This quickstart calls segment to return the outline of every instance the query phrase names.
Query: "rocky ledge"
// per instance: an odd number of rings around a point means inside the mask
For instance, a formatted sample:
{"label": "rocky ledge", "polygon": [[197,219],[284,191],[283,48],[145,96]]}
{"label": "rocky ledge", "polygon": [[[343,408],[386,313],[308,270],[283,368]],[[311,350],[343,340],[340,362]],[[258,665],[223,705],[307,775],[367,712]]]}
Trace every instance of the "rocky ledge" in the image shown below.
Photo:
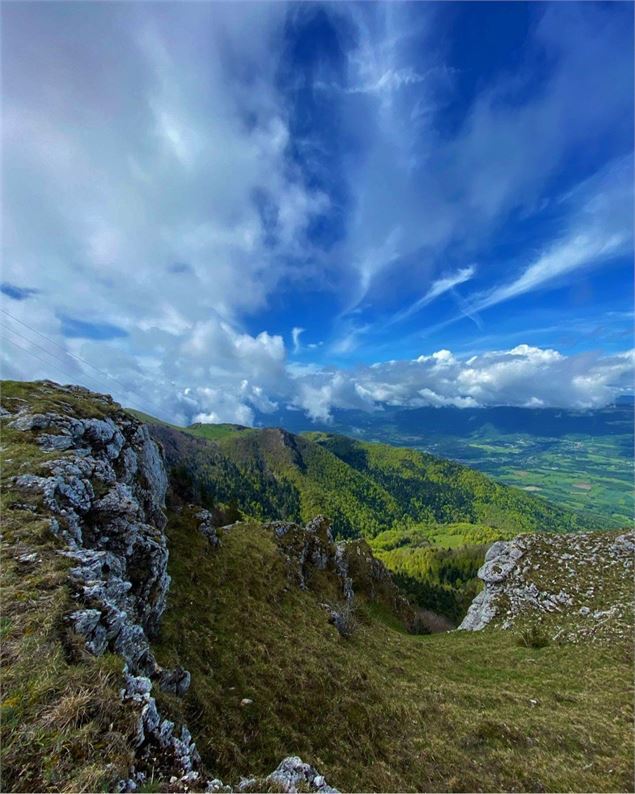
{"label": "rocky ledge", "polygon": [[503,629],[519,628],[529,623],[542,624],[552,640],[576,642],[583,640],[608,641],[617,636],[628,636],[632,623],[633,601],[633,570],[635,559],[635,533],[598,532],[565,535],[547,534],[524,535],[507,542],[499,541],[490,547],[478,575],[485,587],[471,605],[459,629],[477,631],[491,624]]}
{"label": "rocky ledge", "polygon": [[395,585],[390,573],[383,563],[375,558],[367,542],[362,539],[347,541],[334,541],[330,520],[320,514],[304,526],[288,522],[272,522],[264,526],[272,530],[277,544],[287,562],[290,579],[302,589],[309,589],[314,575],[318,572],[328,572],[337,583],[339,594],[337,601],[322,604],[329,614],[329,620],[346,639],[352,632],[356,596],[360,595],[369,600],[383,603],[411,629],[414,624],[414,611]]}
{"label": "rocky ledge", "polygon": [[[9,428],[23,432],[49,456],[35,471],[15,476],[13,484],[17,494],[35,499],[38,511],[48,514],[51,532],[64,544],[59,552],[76,563],[70,570],[70,585],[78,607],[65,618],[69,630],[81,637],[88,652],[99,656],[108,650],[120,655],[125,663],[122,699],[138,706],[139,715],[135,747],[140,769],[131,771],[132,779],[121,782],[121,790],[136,788],[133,777],[143,775],[144,758],[160,756],[163,771],[190,777],[201,762],[186,726],[176,733],[174,723],[161,717],[151,694],[154,684],[166,691],[182,695],[190,685],[190,673],[180,668],[165,670],[157,663],[149,643],[158,632],[169,589],[164,506],[167,478],[160,450],[143,424],[122,410],[109,396],[95,394],[81,388],[45,383],[46,392],[68,407],[65,412],[33,412],[28,404],[20,406],[14,415],[3,412]],[[93,408],[95,417],[73,416],[72,405],[80,398]]]}

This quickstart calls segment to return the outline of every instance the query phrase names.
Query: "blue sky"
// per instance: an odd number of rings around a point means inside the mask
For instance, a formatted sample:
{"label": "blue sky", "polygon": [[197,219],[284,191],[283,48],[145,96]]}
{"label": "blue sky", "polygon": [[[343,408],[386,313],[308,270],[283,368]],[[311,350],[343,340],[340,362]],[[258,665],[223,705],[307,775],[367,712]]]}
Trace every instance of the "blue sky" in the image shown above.
{"label": "blue sky", "polygon": [[123,402],[180,421],[253,421],[255,414],[286,406],[325,419],[333,407],[378,409],[383,405],[602,405],[633,386],[633,5],[626,3],[203,3],[33,4],[26,2],[3,7],[3,370],[5,377],[50,377],[112,392]]}

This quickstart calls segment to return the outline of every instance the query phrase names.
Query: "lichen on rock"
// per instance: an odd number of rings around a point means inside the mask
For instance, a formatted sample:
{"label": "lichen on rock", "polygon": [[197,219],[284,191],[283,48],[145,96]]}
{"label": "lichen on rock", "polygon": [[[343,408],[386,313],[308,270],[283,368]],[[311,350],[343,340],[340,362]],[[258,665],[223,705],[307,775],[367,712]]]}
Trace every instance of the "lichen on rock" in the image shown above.
{"label": "lichen on rock", "polygon": [[459,629],[477,631],[491,624],[503,629],[519,628],[528,622],[541,623],[548,629],[552,639],[575,642],[582,640],[610,641],[612,637],[627,634],[632,621],[635,537],[633,533],[598,532],[594,533],[522,535],[508,542],[498,541],[490,547],[478,575],[485,587],[473,601]]}

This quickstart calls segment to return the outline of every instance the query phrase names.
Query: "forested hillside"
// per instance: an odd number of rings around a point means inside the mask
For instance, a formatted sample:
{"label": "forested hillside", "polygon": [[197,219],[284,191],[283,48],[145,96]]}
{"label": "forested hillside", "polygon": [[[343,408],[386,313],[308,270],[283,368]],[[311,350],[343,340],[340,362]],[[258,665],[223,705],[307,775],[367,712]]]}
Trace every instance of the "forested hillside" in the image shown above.
{"label": "forested hillside", "polygon": [[211,507],[217,502],[233,504],[246,515],[253,518],[307,520],[317,512],[328,514],[338,537],[374,537],[387,530],[404,529],[412,525],[426,526],[433,535],[440,525],[463,523],[470,525],[470,531],[483,526],[500,534],[539,531],[574,531],[590,527],[574,512],[563,509],[516,489],[502,485],[471,469],[415,450],[357,441],[343,436],[315,432],[298,436],[278,428],[250,429],[233,426],[194,426],[182,432],[157,422],[151,430],[165,447],[168,461],[183,488],[188,489]]}
{"label": "forested hillside", "polygon": [[561,408],[526,408],[500,405],[480,408],[458,408],[451,406],[411,408],[385,407],[379,411],[334,410],[330,423],[314,422],[299,411],[281,411],[273,415],[259,414],[257,423],[280,425],[293,432],[323,431],[396,446],[416,449],[472,467],[501,482],[543,497],[563,507],[583,512],[591,519],[601,517],[605,526],[620,527],[631,521],[635,505],[632,486],[633,474],[634,419],[632,402],[618,400],[618,404],[595,409],[581,410]]}
{"label": "forested hillside", "polygon": [[565,532],[591,528],[578,515],[516,489],[505,486],[470,468],[410,449],[359,441],[328,433],[309,433],[299,436],[277,428],[253,429],[232,425],[195,425],[182,431],[155,421],[151,430],[164,447],[173,484],[186,501],[201,503],[212,509],[222,503],[228,521],[243,516],[254,519],[307,521],[318,512],[330,516],[337,538],[366,537],[379,558],[392,570],[400,586],[418,605],[443,615],[455,624],[462,618],[479,587],[476,575],[489,543],[525,532]]}
{"label": "forested hillside", "polygon": [[[168,428],[153,430],[163,437],[163,452],[142,426],[110,398],[68,385],[4,382],[1,395],[2,465],[2,681],[2,791],[315,791],[467,791],[624,791],[632,783],[632,615],[631,539],[617,534],[576,536],[537,534],[498,547],[498,558],[489,561],[487,587],[500,581],[498,563],[517,562],[506,596],[519,624],[425,636],[424,611],[409,606],[369,547],[393,562],[398,583],[413,581],[425,606],[452,616],[488,541],[505,530],[463,522],[396,525],[365,541],[335,542],[325,517],[315,517],[304,526],[282,522],[235,521],[239,506],[220,503],[219,493],[270,496],[267,510],[307,509],[302,483],[337,494],[339,481],[313,480],[316,460],[351,479],[342,480],[345,498],[360,500],[369,482],[384,505],[404,510],[398,495],[314,441],[272,431],[230,430],[215,443]],[[300,769],[293,785],[281,785],[271,770]],[[533,624],[523,601],[547,620],[548,633]],[[508,602],[492,602],[506,620]],[[412,461],[414,473],[425,480],[424,469]]]}

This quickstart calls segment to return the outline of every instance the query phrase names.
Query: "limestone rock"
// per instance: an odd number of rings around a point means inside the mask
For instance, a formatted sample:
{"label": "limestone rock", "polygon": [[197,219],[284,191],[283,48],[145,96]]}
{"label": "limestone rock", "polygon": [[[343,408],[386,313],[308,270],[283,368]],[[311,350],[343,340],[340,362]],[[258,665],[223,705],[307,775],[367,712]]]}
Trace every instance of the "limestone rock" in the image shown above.
{"label": "limestone rock", "polygon": [[520,536],[510,541],[493,543],[478,574],[485,586],[473,601],[459,629],[477,631],[491,624],[507,629],[526,621],[541,623],[560,641],[576,642],[583,639],[610,642],[613,634],[619,635],[630,630],[633,606],[633,569],[635,561],[635,533],[596,532],[569,534],[539,534]]}
{"label": "limestone rock", "polygon": [[279,765],[274,772],[267,776],[266,780],[279,785],[282,791],[295,794],[300,786],[304,790],[318,791],[324,794],[338,794],[338,790],[328,786],[323,776],[318,773],[313,767],[303,761],[297,756],[291,756],[284,759]]}
{"label": "limestone rock", "polygon": [[[141,424],[109,399],[76,387],[63,387],[46,383],[46,389],[89,397],[108,417],[81,418],[61,413],[32,414],[26,404],[9,423],[14,429],[31,434],[35,442],[46,452],[61,455],[45,461],[38,472],[15,477],[14,488],[39,500],[34,509],[49,516],[51,530],[67,547],[59,552],[75,562],[69,571],[69,583],[79,607],[66,617],[66,626],[83,639],[86,650],[98,656],[108,650],[120,654],[125,661],[125,685],[121,697],[138,705],[139,713],[136,740],[138,761],[152,754],[161,761],[157,773],[168,777],[173,773],[188,786],[197,779],[200,759],[185,725],[177,735],[173,723],[161,717],[151,694],[154,679],[163,690],[181,695],[189,688],[190,673],[182,668],[163,670],[155,660],[148,640],[158,632],[169,589],[164,507],[167,477],[158,445]],[[129,779],[120,782],[120,791],[134,791],[143,780],[144,771],[134,770]]]}
{"label": "limestone rock", "polygon": [[157,678],[159,686],[163,691],[172,693],[181,696],[188,690],[191,680],[190,673],[182,667],[178,666],[171,670],[164,670],[160,672]]}
{"label": "limestone rock", "polygon": [[211,512],[204,509],[197,512],[196,517],[199,522],[198,529],[207,539],[212,548],[218,548],[220,545],[220,540],[217,534],[213,516]]}

